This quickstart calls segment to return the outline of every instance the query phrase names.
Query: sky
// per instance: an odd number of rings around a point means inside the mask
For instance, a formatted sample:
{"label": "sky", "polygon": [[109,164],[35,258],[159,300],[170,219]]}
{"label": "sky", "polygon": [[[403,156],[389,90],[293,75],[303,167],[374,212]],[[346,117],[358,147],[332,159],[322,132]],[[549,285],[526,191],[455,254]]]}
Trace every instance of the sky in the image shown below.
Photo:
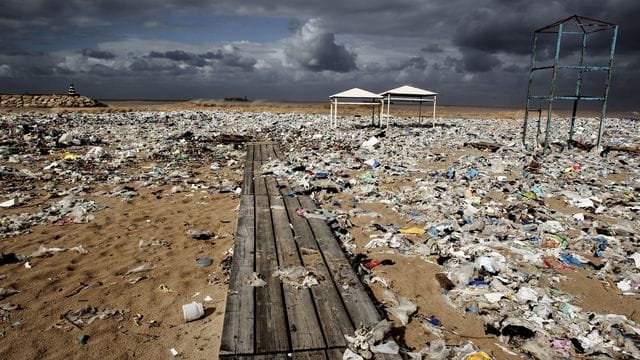
{"label": "sky", "polygon": [[[407,84],[439,92],[439,103],[455,105],[478,105],[524,107],[526,96],[534,30],[575,14],[603,20],[620,25],[612,77],[609,109],[638,109],[640,74],[640,1],[636,0],[394,0],[307,1],[301,0],[134,0],[1,0],[0,10],[0,93],[64,93],[72,81],[78,93],[99,99],[219,99],[225,97],[246,97],[253,99],[300,101],[324,101],[332,94],[354,87],[379,92]],[[586,61],[594,65],[607,65],[611,35],[602,32],[588,36]],[[579,48],[577,37],[570,37],[562,43],[560,63],[576,63]],[[603,73],[585,75],[584,94],[601,96],[604,90]],[[562,93],[573,93],[576,73],[566,70],[559,75]],[[540,41],[540,61],[549,60],[555,37],[551,34]],[[534,90],[548,94],[549,78],[535,78]]]}

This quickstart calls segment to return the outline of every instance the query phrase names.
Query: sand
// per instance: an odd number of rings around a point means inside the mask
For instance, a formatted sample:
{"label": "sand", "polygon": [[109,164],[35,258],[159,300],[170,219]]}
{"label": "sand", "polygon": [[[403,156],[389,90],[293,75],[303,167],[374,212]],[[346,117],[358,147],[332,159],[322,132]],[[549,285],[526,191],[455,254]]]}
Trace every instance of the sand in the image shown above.
{"label": "sand", "polygon": [[[233,193],[199,190],[172,193],[170,184],[147,188],[134,182],[125,184],[140,193],[130,201],[105,195],[113,187],[99,184],[86,188],[84,197],[105,205],[106,209],[93,213],[95,220],[87,224],[45,225],[35,226],[30,233],[0,240],[0,251],[31,255],[41,245],[48,247],[71,247],[82,245],[88,253],[65,252],[31,260],[32,269],[20,264],[0,266],[0,275],[6,275],[0,286],[21,291],[0,302],[19,304],[21,309],[10,312],[10,318],[0,324],[0,359],[59,359],[76,358],[91,359],[170,358],[170,348],[175,348],[185,359],[217,358],[227,290],[226,276],[220,266],[233,244],[239,198]],[[456,344],[467,339],[501,359],[513,358],[500,348],[496,337],[485,335],[482,319],[477,315],[461,312],[449,306],[434,275],[441,271],[437,265],[414,257],[408,258],[386,248],[362,250],[369,239],[367,226],[371,223],[411,225],[410,219],[400,217],[388,205],[374,202],[357,206],[382,214],[378,218],[356,217],[351,232],[360,251],[372,258],[391,258],[396,264],[376,267],[373,272],[391,281],[393,290],[410,298],[419,308],[414,318],[436,316],[441,322],[447,343]],[[614,287],[606,287],[583,270],[573,269],[561,272],[567,279],[558,285],[560,289],[574,295],[585,309],[607,313],[623,314],[640,323],[640,299],[621,296]],[[154,111],[190,109],[238,111],[310,112],[328,113],[328,104],[214,103],[205,107],[191,103],[161,102],[106,102],[112,107],[84,110],[90,112]],[[438,107],[441,116],[481,116],[505,119],[516,118],[520,112],[516,109],[463,108]],[[119,314],[78,327],[63,318],[67,312],[86,307],[122,310]],[[418,350],[435,337],[423,328],[420,321],[414,321],[394,336],[404,346]],[[205,309],[205,318],[187,324],[183,319],[181,306],[192,301],[203,302]],[[24,207],[0,210],[5,214],[36,211],[48,198],[47,191],[41,191]],[[443,151],[442,162],[421,164],[422,169],[446,169],[457,156]],[[210,230],[216,235],[210,240],[196,240],[187,235],[188,229]],[[242,158],[240,164],[225,170],[218,177],[241,181]],[[211,172],[206,164],[186,164],[196,175],[206,179]],[[352,198],[345,194],[335,194],[334,198],[343,204],[342,210],[349,211]],[[394,189],[412,184],[410,179],[400,179],[380,186]],[[195,259],[207,256],[213,259],[213,266],[202,268],[195,266]],[[153,264],[153,270],[129,275],[125,273],[142,264]],[[382,287],[373,283],[371,290],[376,300],[383,302]],[[141,241],[147,244],[157,241],[165,241],[170,246],[154,245],[139,247]],[[35,109],[44,112],[66,112],[74,109]],[[88,341],[83,346],[77,338],[88,334]],[[138,276],[146,277],[133,285],[128,282]],[[3,109],[14,113],[25,109]]]}

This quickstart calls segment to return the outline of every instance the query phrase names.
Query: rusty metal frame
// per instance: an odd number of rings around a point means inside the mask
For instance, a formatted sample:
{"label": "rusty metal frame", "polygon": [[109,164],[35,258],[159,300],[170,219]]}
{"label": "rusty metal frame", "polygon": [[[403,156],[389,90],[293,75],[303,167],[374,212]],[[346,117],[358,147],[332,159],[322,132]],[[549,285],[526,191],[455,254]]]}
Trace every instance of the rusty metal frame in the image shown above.
{"label": "rusty metal frame", "polygon": [[[607,103],[611,80],[611,76],[618,31],[618,25],[584,16],[574,15],[534,31],[533,47],[529,77],[522,137],[523,146],[527,146],[526,140],[529,111],[542,111],[538,109],[532,109],[532,99],[547,103],[547,115],[543,148],[544,153],[549,149],[549,135],[551,128],[553,102],[557,100],[573,100],[571,122],[568,142],[571,147],[574,133],[574,128],[578,104],[579,100],[590,101],[601,101],[602,105],[598,130],[597,147],[601,151]],[[609,61],[607,65],[597,66],[584,66],[584,61],[588,35],[599,31],[612,31],[609,55]],[[549,66],[536,66],[536,60],[538,39],[541,34],[557,34],[553,64]],[[580,59],[578,64],[559,64],[562,37],[567,35],[581,36]],[[583,73],[592,71],[607,71],[604,87],[604,94],[600,96],[586,96],[582,94]],[[560,95],[556,94],[558,71],[573,71],[577,72],[575,91],[573,95]],[[551,83],[548,95],[532,95],[532,88],[535,71],[552,70]],[[540,117],[539,115],[536,137],[536,144],[539,144],[540,130]]]}

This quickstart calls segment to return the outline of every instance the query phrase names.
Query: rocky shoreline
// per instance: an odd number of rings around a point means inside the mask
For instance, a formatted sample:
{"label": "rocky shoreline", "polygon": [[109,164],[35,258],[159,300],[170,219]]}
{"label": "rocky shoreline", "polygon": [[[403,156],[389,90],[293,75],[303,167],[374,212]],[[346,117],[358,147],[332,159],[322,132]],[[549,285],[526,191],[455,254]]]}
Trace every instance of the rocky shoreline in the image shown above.
{"label": "rocky shoreline", "polygon": [[100,102],[85,96],[79,95],[55,94],[25,94],[21,95],[15,94],[0,94],[0,107],[30,107],[45,108],[68,107],[80,108],[81,107],[100,107],[105,105]]}

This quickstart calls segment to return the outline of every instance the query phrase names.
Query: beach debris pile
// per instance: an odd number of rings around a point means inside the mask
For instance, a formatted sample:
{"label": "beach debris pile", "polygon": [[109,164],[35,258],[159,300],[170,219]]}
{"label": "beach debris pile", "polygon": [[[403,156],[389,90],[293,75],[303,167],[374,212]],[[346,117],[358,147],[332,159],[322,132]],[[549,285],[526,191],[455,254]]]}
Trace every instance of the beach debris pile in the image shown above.
{"label": "beach debris pile", "polygon": [[[340,119],[338,130],[330,128],[327,115],[182,111],[97,114],[5,114],[0,117],[0,182],[3,187],[0,237],[5,238],[29,232],[36,225],[90,224],[102,208],[98,194],[129,201],[148,188],[158,197],[184,196],[195,190],[237,195],[242,187],[243,142],[254,140],[276,140],[286,157],[263,165],[261,171],[289,181],[290,191],[282,196],[310,195],[319,206],[315,209],[299,208],[296,212],[299,217],[327,220],[364,281],[372,288],[393,327],[410,329],[417,323],[430,334],[423,343],[407,347],[401,336],[393,343],[370,341],[369,329],[359,332],[349,344],[352,358],[365,357],[379,346],[416,358],[491,358],[492,352],[456,335],[439,317],[420,306],[425,301],[404,292],[392,272],[405,261],[420,261],[439,270],[425,282],[439,287],[438,295],[453,311],[483,323],[484,332],[503,353],[542,359],[585,356],[640,357],[638,314],[596,310],[584,304],[584,294],[573,294],[561,285],[570,282],[594,284],[619,302],[635,302],[640,294],[640,158],[633,153],[611,149],[636,146],[640,140],[637,119],[607,119],[607,151],[572,149],[552,138],[549,154],[544,155],[532,145],[525,149],[511,119],[440,119],[431,127],[409,118],[393,118],[390,128],[372,127],[358,117]],[[585,117],[576,121],[574,137],[579,144],[594,144],[597,122]],[[308,274],[295,272],[294,281],[283,275],[278,280],[254,274],[245,281],[252,286],[263,286],[269,281],[291,281],[304,287],[313,286]],[[185,227],[186,235],[196,240],[215,239],[218,234],[205,230]],[[553,133],[568,133],[569,120],[553,122]],[[128,275],[153,270],[149,262],[129,269]],[[76,315],[85,322],[99,314],[95,311]],[[194,163],[207,169],[207,176],[196,176]],[[14,254],[6,260],[27,261],[26,256]],[[393,258],[385,263],[371,260]]]}

